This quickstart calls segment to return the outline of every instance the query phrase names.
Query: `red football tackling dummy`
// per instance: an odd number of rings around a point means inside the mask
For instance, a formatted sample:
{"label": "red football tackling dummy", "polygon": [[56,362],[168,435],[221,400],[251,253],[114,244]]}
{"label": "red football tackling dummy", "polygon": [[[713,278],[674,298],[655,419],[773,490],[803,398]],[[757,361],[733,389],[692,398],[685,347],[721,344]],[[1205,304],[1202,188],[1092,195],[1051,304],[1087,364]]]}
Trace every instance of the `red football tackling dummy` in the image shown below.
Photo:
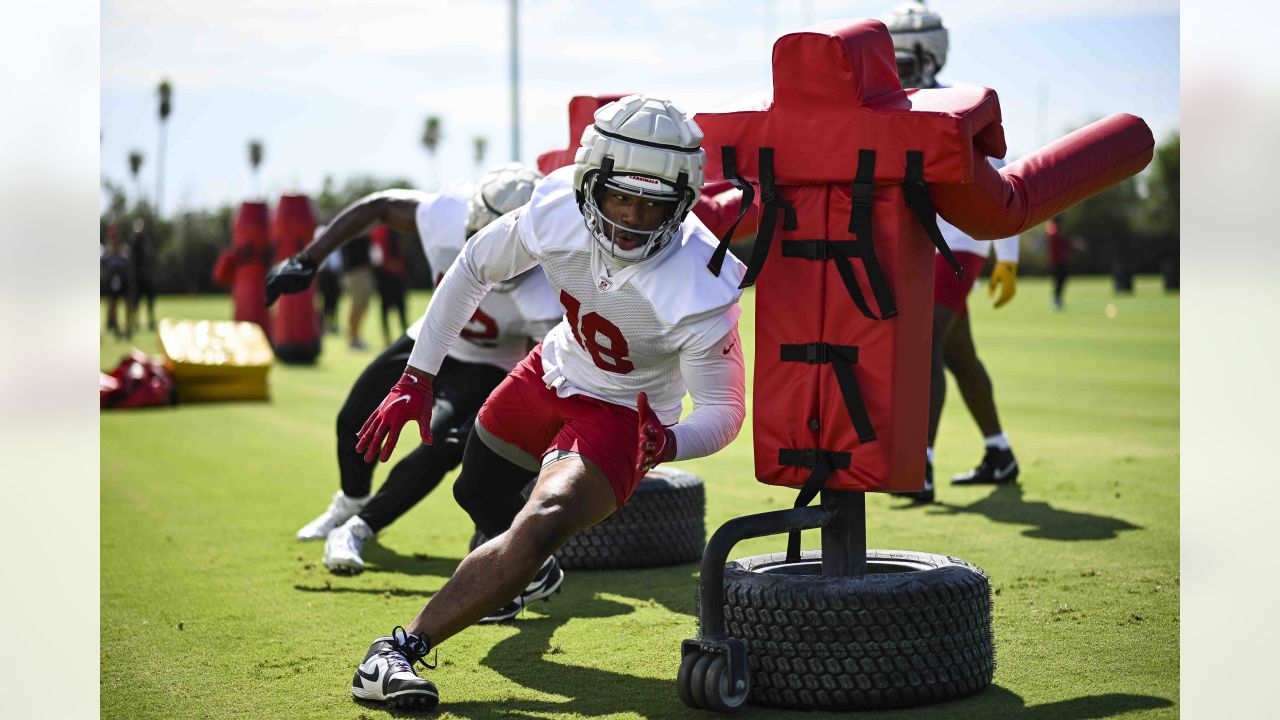
{"label": "red football tackling dummy", "polygon": [[1006,153],[996,92],[982,87],[903,91],[898,82],[892,41],[882,22],[835,21],[780,38],[773,48],[774,98],[764,109],[697,114],[708,156],[707,180],[743,178],[755,187],[760,227],[745,285],[757,280],[754,403],[755,472],[761,482],[802,488],[812,476],[829,489],[886,492],[920,491],[924,480],[935,247],[949,257],[936,226],[935,211],[977,238],[1005,237],[1020,231],[1140,170],[1150,159],[1155,142],[1145,124],[1129,115],[1108,118],[998,172],[985,159]]}

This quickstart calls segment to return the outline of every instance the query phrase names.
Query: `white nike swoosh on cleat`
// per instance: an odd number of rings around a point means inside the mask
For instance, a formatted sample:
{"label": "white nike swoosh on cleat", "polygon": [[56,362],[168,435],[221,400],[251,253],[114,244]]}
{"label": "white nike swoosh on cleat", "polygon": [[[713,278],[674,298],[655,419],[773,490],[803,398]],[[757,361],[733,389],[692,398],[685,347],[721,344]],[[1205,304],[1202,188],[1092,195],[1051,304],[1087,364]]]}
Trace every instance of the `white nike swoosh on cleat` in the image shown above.
{"label": "white nike swoosh on cleat", "polygon": [[999,469],[993,470],[993,477],[997,480],[1002,480],[1014,471],[1017,467],[1017,461],[1013,460],[1004,470]]}

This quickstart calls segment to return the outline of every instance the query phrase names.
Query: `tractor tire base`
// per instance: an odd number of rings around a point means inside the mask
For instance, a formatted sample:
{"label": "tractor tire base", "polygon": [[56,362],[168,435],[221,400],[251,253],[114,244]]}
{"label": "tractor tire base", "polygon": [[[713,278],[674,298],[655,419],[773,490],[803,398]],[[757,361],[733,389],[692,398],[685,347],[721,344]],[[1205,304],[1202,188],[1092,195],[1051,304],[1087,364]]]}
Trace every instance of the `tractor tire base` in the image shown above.
{"label": "tractor tire base", "polygon": [[[869,550],[867,575],[860,577],[822,577],[820,551],[803,552],[800,562],[787,563],[785,553],[746,557],[725,565],[725,619],[728,636],[745,641],[750,672],[750,702],[757,705],[803,709],[861,710],[919,706],[978,693],[992,682],[995,666],[989,579],[980,569],[960,559],[922,552]],[[705,686],[690,688],[701,707],[707,707]],[[693,668],[693,685],[702,678]]]}
{"label": "tractor tire base", "polygon": [[[564,568],[582,570],[644,568],[675,565],[700,561],[706,540],[705,523],[705,487],[700,478],[684,470],[661,467],[650,471],[643,479],[627,503],[606,520],[573,536],[555,555]],[[477,530],[469,545],[472,550],[488,539]]]}

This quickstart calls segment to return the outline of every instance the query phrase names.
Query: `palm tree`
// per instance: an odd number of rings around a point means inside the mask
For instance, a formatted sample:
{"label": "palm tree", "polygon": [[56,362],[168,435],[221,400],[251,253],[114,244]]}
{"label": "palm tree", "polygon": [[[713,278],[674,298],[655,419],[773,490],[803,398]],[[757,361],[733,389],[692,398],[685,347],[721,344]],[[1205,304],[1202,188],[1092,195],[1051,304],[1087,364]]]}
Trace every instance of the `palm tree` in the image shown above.
{"label": "palm tree", "polygon": [[474,156],[474,160],[478,170],[482,168],[487,150],[488,144],[487,137],[481,136],[476,136],[473,138]]}
{"label": "palm tree", "polygon": [[248,149],[249,158],[253,180],[254,190],[256,194],[262,195],[260,181],[259,168],[264,157],[264,149],[262,141],[257,139],[249,140]]}
{"label": "palm tree", "polygon": [[425,120],[421,142],[427,151],[431,161],[433,178],[432,182],[433,186],[438,186],[436,168],[436,151],[442,138],[442,123],[439,116],[430,115]]}
{"label": "palm tree", "polygon": [[155,199],[157,216],[161,214],[163,199],[163,182],[164,176],[167,122],[172,110],[172,85],[167,79],[161,81],[157,89],[159,104],[158,110],[160,123],[159,128],[157,178],[157,186]]}
{"label": "palm tree", "polygon": [[129,152],[128,157],[128,161],[131,175],[133,179],[135,187],[135,203],[140,204],[142,200],[139,179],[139,174],[143,163],[144,157],[141,151],[136,149]]}

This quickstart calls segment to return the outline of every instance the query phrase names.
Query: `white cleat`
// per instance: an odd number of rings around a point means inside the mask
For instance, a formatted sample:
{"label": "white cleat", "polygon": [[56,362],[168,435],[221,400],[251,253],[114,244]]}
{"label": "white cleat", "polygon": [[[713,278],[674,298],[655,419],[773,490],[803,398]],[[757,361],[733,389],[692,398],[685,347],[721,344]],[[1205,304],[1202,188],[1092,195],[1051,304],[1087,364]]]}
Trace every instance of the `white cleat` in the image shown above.
{"label": "white cleat", "polygon": [[297,539],[304,541],[325,539],[332,530],[360,512],[370,499],[371,495],[360,498],[350,498],[346,496],[340,490],[335,494],[331,503],[325,512],[299,530],[296,534]]}
{"label": "white cleat", "polygon": [[361,555],[364,544],[376,534],[362,518],[355,516],[330,532],[326,541],[323,562],[331,572],[347,574],[358,574],[364,570],[364,564]]}

